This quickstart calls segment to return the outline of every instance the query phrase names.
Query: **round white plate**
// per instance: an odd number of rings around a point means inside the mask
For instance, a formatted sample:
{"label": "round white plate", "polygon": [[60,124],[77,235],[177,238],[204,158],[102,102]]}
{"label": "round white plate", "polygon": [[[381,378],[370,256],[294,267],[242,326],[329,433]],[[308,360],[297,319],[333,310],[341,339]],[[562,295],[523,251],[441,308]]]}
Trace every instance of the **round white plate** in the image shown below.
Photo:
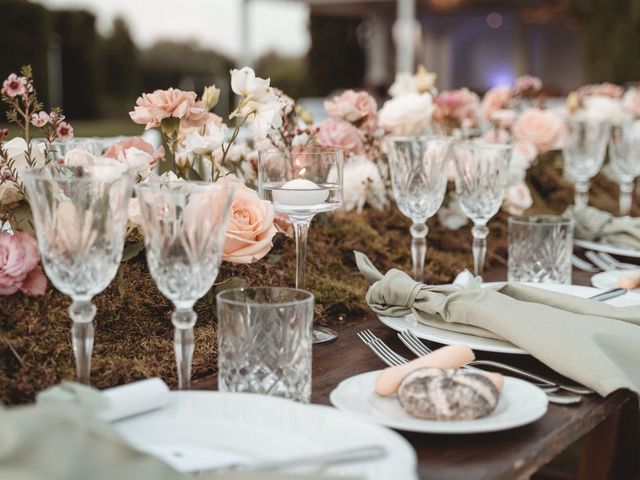
{"label": "round white plate", "polygon": [[386,457],[372,462],[332,467],[326,470],[327,474],[339,476],[356,476],[373,480],[393,478],[399,480],[416,480],[416,457],[414,449],[402,436],[388,429],[366,422],[327,406],[302,404],[279,398],[250,394],[192,391],[188,392],[171,392],[171,402],[166,408],[117,422],[115,426],[124,437],[137,448],[156,456],[180,471],[191,472],[228,465],[239,461],[248,463],[267,460],[281,460],[368,445],[381,445],[387,449]]}
{"label": "round white plate", "polygon": [[374,391],[374,382],[380,371],[374,371],[351,377],[341,382],[330,394],[331,403],[342,411],[346,411],[372,422],[400,430],[427,433],[450,434],[468,434],[500,431],[514,428],[534,422],[543,416],[547,410],[548,401],[544,392],[530,383],[511,377],[505,377],[504,387],[495,410],[489,416],[469,421],[427,421],[410,416],[401,407],[396,397],[380,397]]}
{"label": "round white plate", "polygon": [[[412,314],[405,317],[391,317],[379,316],[380,321],[398,332],[410,328],[417,337],[445,345],[454,344],[465,344],[474,350],[510,354],[527,354],[527,352],[509,342],[449,331],[426,325],[415,321]],[[539,288],[573,295],[581,297],[589,297],[602,290],[584,286],[568,285],[527,283],[527,285]],[[627,306],[640,305],[640,294],[628,293],[626,295],[607,301],[610,305],[619,306]]]}
{"label": "round white plate", "polygon": [[[609,271],[606,271],[596,274],[591,277],[591,282],[594,287],[602,289],[609,289],[618,287],[618,279],[623,276],[628,276],[638,272],[636,270],[613,270]],[[640,293],[640,288],[635,289],[631,291],[635,293]]]}
{"label": "round white plate", "polygon": [[631,257],[640,258],[640,251],[626,247],[619,247],[609,244],[605,243],[588,241],[582,240],[574,240],[574,244],[577,246],[585,249],[598,251],[608,253],[613,255],[617,255]]}

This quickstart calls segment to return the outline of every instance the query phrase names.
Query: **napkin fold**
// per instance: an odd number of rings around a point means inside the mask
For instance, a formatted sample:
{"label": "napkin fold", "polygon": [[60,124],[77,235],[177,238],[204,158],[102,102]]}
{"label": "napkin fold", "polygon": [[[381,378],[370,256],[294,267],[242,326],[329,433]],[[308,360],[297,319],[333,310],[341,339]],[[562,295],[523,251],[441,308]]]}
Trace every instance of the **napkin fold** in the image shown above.
{"label": "napkin fold", "polygon": [[100,391],[79,383],[64,381],[60,384],[40,392],[37,396],[37,403],[63,403],[74,404],[94,413],[104,421],[111,422],[154,410],[166,406],[170,400],[170,392],[166,383],[159,378],[151,378]]}
{"label": "napkin fold", "polygon": [[357,265],[361,273],[372,283],[366,295],[367,302],[375,313],[386,316],[401,317],[411,313],[422,323],[447,330],[474,335],[507,340],[520,347],[556,371],[591,388],[603,396],[624,387],[640,394],[640,363],[638,359],[640,340],[640,306],[616,307],[596,301],[519,284],[502,283],[480,289],[465,289],[452,285],[431,286],[417,282],[404,272],[393,268],[383,276],[363,253],[355,252]]}
{"label": "napkin fold", "polygon": [[626,218],[616,217],[609,213],[597,209],[593,207],[586,207],[578,209],[574,207],[569,207],[565,213],[574,217],[575,228],[574,232],[575,238],[588,241],[603,241],[612,245],[640,250],[640,217],[634,218]]}

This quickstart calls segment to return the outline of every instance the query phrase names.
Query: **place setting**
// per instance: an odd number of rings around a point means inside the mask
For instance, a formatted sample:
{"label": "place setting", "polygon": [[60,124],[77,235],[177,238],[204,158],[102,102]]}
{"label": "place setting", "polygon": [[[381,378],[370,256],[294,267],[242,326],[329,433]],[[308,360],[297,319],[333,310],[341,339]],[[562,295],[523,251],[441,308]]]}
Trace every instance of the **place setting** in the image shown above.
{"label": "place setting", "polygon": [[[629,8],[602,16],[602,6],[487,5],[443,1],[343,2],[252,0],[175,7],[159,0],[141,16],[135,3],[96,8],[91,0],[74,3],[42,0],[6,3],[4,16],[19,20],[8,26],[0,95],[6,115],[0,133],[0,479],[91,479],[348,480],[633,478],[640,475],[638,413],[640,385],[640,90],[636,57],[603,57],[583,38],[595,38],[593,19],[615,17],[624,45],[637,44]],[[548,69],[565,63],[568,76]],[[561,57],[551,45],[566,45]]]}

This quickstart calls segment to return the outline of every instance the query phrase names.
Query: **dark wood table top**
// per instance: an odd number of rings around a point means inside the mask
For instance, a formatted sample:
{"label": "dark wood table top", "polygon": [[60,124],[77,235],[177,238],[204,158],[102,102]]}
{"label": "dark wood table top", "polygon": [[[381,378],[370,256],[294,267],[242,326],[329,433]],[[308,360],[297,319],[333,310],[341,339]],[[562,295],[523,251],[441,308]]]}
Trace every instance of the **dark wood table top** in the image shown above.
{"label": "dark wood table top", "polygon": [[[581,404],[573,406],[550,405],[547,413],[535,423],[515,429],[496,433],[468,435],[441,435],[400,432],[415,448],[418,458],[419,478],[433,480],[478,479],[507,480],[524,479],[529,477],[604,420],[617,412],[626,404],[632,404],[632,411],[637,411],[637,396],[627,391],[618,391],[605,398],[594,396],[585,397]],[[394,331],[380,323],[375,315],[369,314],[363,316],[350,318],[336,328],[340,336],[334,343],[313,347],[313,385],[312,402],[329,405],[329,395],[339,382],[357,374],[385,367],[356,336],[357,332],[368,327],[398,352],[409,352],[397,339]],[[552,376],[556,374],[531,357],[516,355],[484,354],[477,352],[479,358],[498,359]],[[495,269],[485,275],[486,281],[505,280],[505,269]],[[194,388],[211,388],[216,385],[214,377],[195,382]],[[573,283],[588,284],[589,275],[577,272]]]}

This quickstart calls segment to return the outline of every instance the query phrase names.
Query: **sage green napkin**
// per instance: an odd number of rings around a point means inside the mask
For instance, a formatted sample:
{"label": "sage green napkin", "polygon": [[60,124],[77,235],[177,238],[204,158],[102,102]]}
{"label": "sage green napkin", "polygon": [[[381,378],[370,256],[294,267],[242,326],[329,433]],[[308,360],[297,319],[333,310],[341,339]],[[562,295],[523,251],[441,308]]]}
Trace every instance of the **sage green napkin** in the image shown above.
{"label": "sage green napkin", "polygon": [[574,238],[589,241],[602,241],[612,245],[640,250],[640,217],[625,219],[620,217],[616,217],[611,214],[592,207],[587,207],[579,209],[570,206],[566,213],[573,216],[575,224]]}
{"label": "sage green napkin", "polygon": [[[179,473],[160,461],[131,447],[114,428],[96,418],[91,410],[80,407],[73,401],[67,404],[57,400],[32,406],[7,409],[0,407],[0,478],[15,480],[144,480],[185,480],[194,476]],[[327,480],[327,476],[313,475],[288,475],[277,473],[262,473],[234,472],[204,475],[198,478],[214,480]],[[86,398],[86,390],[80,394]]]}
{"label": "sage green napkin", "polygon": [[640,306],[616,307],[604,303],[518,284],[499,284],[491,288],[466,290],[454,285],[431,286],[419,283],[400,270],[392,269],[383,276],[363,253],[355,252],[357,265],[360,271],[372,284],[366,295],[366,301],[376,314],[400,318],[412,312],[420,322],[442,329],[493,338],[505,339],[522,348],[556,371],[591,388],[604,396],[620,388],[626,388],[640,393]]}

